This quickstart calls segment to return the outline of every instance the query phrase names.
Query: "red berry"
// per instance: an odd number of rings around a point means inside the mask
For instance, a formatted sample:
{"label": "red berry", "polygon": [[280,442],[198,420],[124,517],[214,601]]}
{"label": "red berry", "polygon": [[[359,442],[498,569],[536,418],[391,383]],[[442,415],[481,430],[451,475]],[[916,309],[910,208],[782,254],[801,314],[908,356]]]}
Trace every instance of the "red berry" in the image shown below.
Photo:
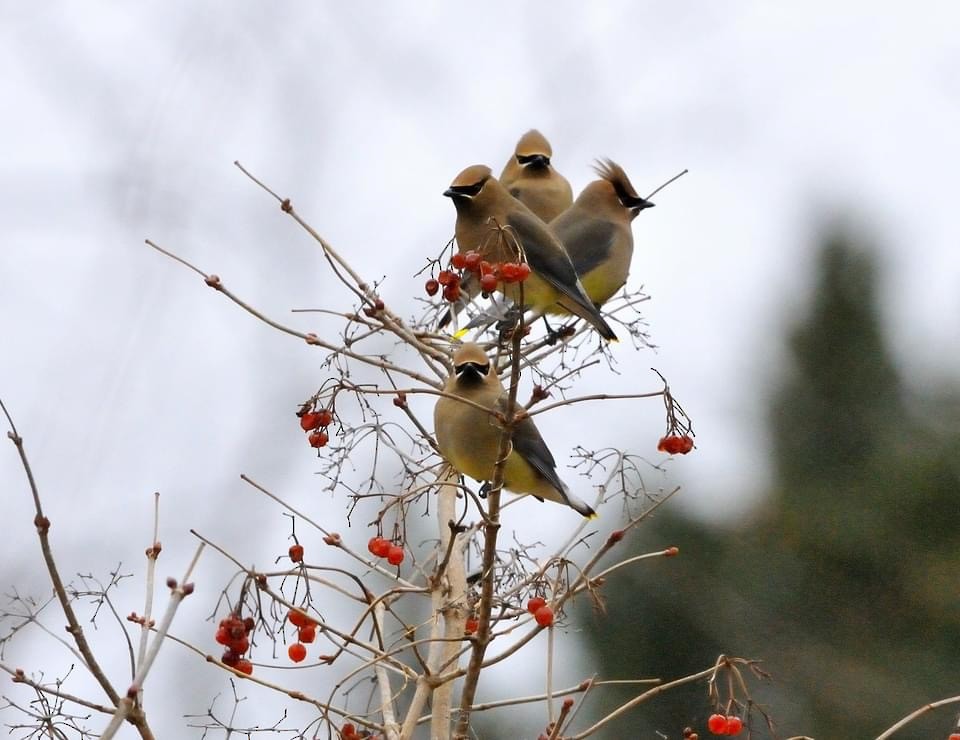
{"label": "red berry", "polygon": [[491,274],[494,273],[494,269],[493,265],[489,262],[485,260],[481,260],[479,267],[479,271],[481,275]]}
{"label": "red berry", "polygon": [[534,614],[542,607],[546,605],[546,601],[541,597],[532,597],[528,602],[526,608],[529,613]]}
{"label": "red berry", "polygon": [[288,614],[288,619],[290,623],[297,627],[304,627],[314,623],[312,619],[304,613],[298,610],[292,610]]}
{"label": "red berry", "polygon": [[522,262],[517,265],[517,281],[522,282],[526,280],[531,273],[531,269],[528,263]]}
{"label": "red berry", "polygon": [[305,431],[310,431],[320,426],[320,419],[319,414],[312,412],[306,412],[300,418],[300,422],[301,428]]}
{"label": "red berry", "polygon": [[485,274],[480,279],[480,283],[481,291],[488,294],[492,293],[496,290],[498,283],[497,277],[492,274]]}
{"label": "red berry", "polygon": [[253,672],[253,666],[251,662],[245,659],[240,659],[234,667],[236,670],[247,675],[251,675]]}
{"label": "red berry", "polygon": [[311,624],[299,628],[298,633],[298,640],[302,643],[309,644],[314,642],[316,635],[316,627]]}
{"label": "red berry", "polygon": [[500,275],[503,281],[509,283],[516,282],[519,276],[519,266],[515,263],[504,263],[501,268]]}
{"label": "red berry", "polygon": [[460,299],[460,287],[456,284],[451,284],[444,287],[442,295],[445,300],[452,303]]}
{"label": "red berry", "polygon": [[351,723],[345,723],[341,729],[341,734],[344,739],[345,740],[350,737],[356,735],[356,731],[355,726]]}
{"label": "red berry", "polygon": [[290,545],[288,552],[290,558],[292,562],[298,563],[302,562],[304,553],[304,549],[302,545],[298,544]]}
{"label": "red berry", "polygon": [[389,549],[386,556],[388,561],[391,565],[398,566],[403,562],[405,554],[403,548],[398,545],[390,545]]}
{"label": "red berry", "polygon": [[729,736],[734,736],[741,733],[743,726],[743,722],[738,716],[726,716],[726,725],[725,734]]}
{"label": "red berry", "polygon": [[692,439],[687,434],[682,437],[675,435],[669,435],[660,439],[658,443],[657,449],[672,455],[675,454],[685,454],[691,451],[693,447]]}
{"label": "red berry", "polygon": [[714,713],[708,719],[707,726],[710,732],[717,735],[722,735],[726,733],[727,725],[728,721],[726,716]]}
{"label": "red berry", "polygon": [[473,617],[471,617],[466,620],[464,630],[467,635],[474,634],[478,630],[479,626],[479,620]]}
{"label": "red berry", "polygon": [[451,258],[450,263],[452,267],[458,270],[462,270],[466,265],[466,255],[458,252],[454,254]]}
{"label": "red berry", "polygon": [[302,643],[299,642],[291,644],[288,649],[288,657],[294,662],[298,663],[304,660],[307,652],[305,647]]}
{"label": "red berry", "polygon": [[467,270],[474,273],[478,273],[482,262],[481,255],[477,252],[471,250],[464,255],[464,265]]}
{"label": "red berry", "polygon": [[426,293],[430,296],[434,296],[439,291],[440,283],[435,279],[431,278],[426,281],[425,285],[425,289]]}
{"label": "red berry", "polygon": [[333,419],[333,413],[328,409],[322,409],[316,412],[318,419],[318,425],[321,427],[325,427],[329,426]]}
{"label": "red berry", "polygon": [[554,615],[552,609],[548,606],[542,606],[534,614],[535,621],[542,627],[550,627],[554,622]]}
{"label": "red berry", "polygon": [[243,620],[244,629],[245,633],[249,633],[253,631],[256,625],[255,621],[252,617],[248,617]]}
{"label": "red berry", "polygon": [[960,740],[960,733],[952,733],[952,734],[948,736],[948,740]]}
{"label": "red berry", "polygon": [[382,541],[383,537],[376,536],[371,538],[368,542],[368,551],[376,556],[377,553],[377,549],[379,541]]}
{"label": "red berry", "polygon": [[329,440],[327,432],[317,431],[309,435],[308,442],[312,448],[320,448],[326,445]]}
{"label": "red berry", "polygon": [[679,548],[675,546],[672,546],[664,550],[663,555],[666,557],[673,557],[679,554]]}
{"label": "red berry", "polygon": [[439,284],[446,287],[454,284],[457,278],[454,273],[449,270],[442,270],[438,275],[437,280]]}
{"label": "red berry", "polygon": [[221,660],[224,664],[231,667],[235,667],[240,660],[240,656],[229,649],[222,654]]}
{"label": "red berry", "polygon": [[222,645],[227,645],[230,641],[229,630],[222,626],[217,629],[215,637],[216,642]]}
{"label": "red berry", "polygon": [[249,648],[249,639],[245,636],[239,639],[231,640],[228,644],[229,650],[241,657]]}
{"label": "red berry", "polygon": [[378,541],[375,545],[375,549],[372,551],[375,556],[383,558],[388,556],[392,543],[388,540],[381,537],[377,538]]}

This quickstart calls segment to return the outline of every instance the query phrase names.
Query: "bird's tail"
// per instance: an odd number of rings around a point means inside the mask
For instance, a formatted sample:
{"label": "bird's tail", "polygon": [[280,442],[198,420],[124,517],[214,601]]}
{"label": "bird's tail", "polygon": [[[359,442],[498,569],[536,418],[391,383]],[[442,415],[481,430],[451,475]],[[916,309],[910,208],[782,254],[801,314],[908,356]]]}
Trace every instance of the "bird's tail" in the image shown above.
{"label": "bird's tail", "polygon": [[601,336],[608,341],[618,341],[617,336],[601,314],[598,308],[586,299],[582,302],[576,300],[572,297],[564,296],[557,302],[562,308],[572,314],[582,318],[595,327]]}

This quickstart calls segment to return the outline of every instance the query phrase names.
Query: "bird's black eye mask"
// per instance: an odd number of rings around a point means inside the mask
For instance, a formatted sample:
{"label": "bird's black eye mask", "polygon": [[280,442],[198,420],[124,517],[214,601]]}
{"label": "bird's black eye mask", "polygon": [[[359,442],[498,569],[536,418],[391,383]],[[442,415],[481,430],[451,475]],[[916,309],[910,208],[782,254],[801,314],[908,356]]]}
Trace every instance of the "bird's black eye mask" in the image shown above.
{"label": "bird's black eye mask", "polygon": [[444,194],[450,197],[458,196],[465,197],[473,197],[479,194],[483,187],[485,181],[483,181],[470,185],[465,185],[451,186]]}
{"label": "bird's black eye mask", "polygon": [[626,208],[633,209],[637,212],[646,208],[656,205],[641,197],[631,193],[619,182],[612,182],[621,205]]}
{"label": "bird's black eye mask", "polygon": [[550,158],[547,156],[542,154],[526,155],[518,155],[516,157],[519,164],[523,166],[529,166],[546,168],[550,166]]}
{"label": "bird's black eye mask", "polygon": [[456,376],[461,377],[465,375],[482,376],[484,377],[488,375],[490,368],[489,363],[483,364],[472,362],[467,362],[455,366]]}

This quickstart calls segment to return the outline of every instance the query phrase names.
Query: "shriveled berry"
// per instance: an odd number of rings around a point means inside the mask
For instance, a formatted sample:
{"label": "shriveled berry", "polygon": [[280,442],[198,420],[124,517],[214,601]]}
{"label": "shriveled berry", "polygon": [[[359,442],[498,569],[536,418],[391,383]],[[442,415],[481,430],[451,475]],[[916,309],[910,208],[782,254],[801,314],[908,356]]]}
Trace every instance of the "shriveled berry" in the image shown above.
{"label": "shriveled berry", "polygon": [[328,443],[329,439],[328,434],[322,431],[316,431],[309,435],[308,442],[311,447],[318,448],[324,447]]}
{"label": "shriveled berry", "polygon": [[236,670],[247,675],[252,675],[253,671],[253,666],[250,661],[245,659],[240,659],[234,667]]}
{"label": "shriveled berry", "polygon": [[500,272],[501,279],[505,282],[510,283],[516,282],[519,276],[519,269],[517,264],[508,262],[503,264],[501,267]]}
{"label": "shriveled berry", "polygon": [[546,605],[546,601],[541,597],[533,597],[528,600],[526,608],[529,613],[534,614],[542,607]]}
{"label": "shriveled berry", "polygon": [[288,649],[288,657],[294,662],[298,663],[304,660],[307,653],[306,648],[302,643],[299,642],[291,644]]}
{"label": "shriveled berry", "polygon": [[398,566],[403,562],[405,555],[403,548],[398,545],[391,545],[387,553],[386,558],[391,565]]}
{"label": "shriveled berry", "polygon": [[249,639],[245,636],[239,639],[231,640],[228,644],[228,646],[231,651],[239,656],[241,656],[246,653],[249,648]]}
{"label": "shriveled berry", "polygon": [[554,622],[554,615],[552,609],[546,605],[539,608],[534,615],[535,621],[542,627],[550,627]]}
{"label": "shriveled berry", "polygon": [[299,563],[303,561],[304,551],[304,547],[300,544],[294,544],[289,547],[288,554],[291,560],[296,563]]}
{"label": "shriveled berry", "polygon": [[256,625],[255,621],[252,617],[248,617],[243,620],[244,629],[245,633],[249,633],[253,631]]}
{"label": "shriveled berry", "polygon": [[228,649],[228,650],[223,653],[221,660],[224,664],[231,667],[235,667],[240,660],[241,656]]}
{"label": "shriveled berry", "polygon": [[425,292],[431,297],[435,295],[439,291],[440,285],[437,279],[430,278],[426,281],[425,286]]}
{"label": "shriveled berry", "polygon": [[456,275],[452,271],[448,270],[442,270],[438,275],[437,280],[439,284],[446,287],[447,286],[454,284],[457,279]]}
{"label": "shriveled berry", "polygon": [[316,412],[318,417],[319,427],[327,427],[332,423],[333,419],[333,413],[328,409],[321,409]]}

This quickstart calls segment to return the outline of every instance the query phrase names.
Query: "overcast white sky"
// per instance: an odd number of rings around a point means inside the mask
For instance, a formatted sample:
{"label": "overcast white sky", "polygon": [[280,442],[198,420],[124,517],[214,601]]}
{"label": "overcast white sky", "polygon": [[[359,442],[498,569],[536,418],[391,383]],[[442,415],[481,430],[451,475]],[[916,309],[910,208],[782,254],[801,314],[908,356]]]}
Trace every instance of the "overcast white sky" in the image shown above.
{"label": "overcast white sky", "polygon": [[[461,167],[482,161],[499,170],[522,131],[538,126],[554,143],[554,162],[578,189],[589,181],[594,158],[612,156],[645,193],[684,167],[691,170],[634,223],[637,248],[630,284],[652,294],[647,310],[657,354],[616,347],[622,376],[593,375],[582,389],[655,390],[651,365],[662,371],[695,421],[699,450],[670,466],[670,480],[685,481],[681,504],[719,516],[744,511],[764,482],[763,393],[776,373],[782,328],[804,299],[817,223],[847,216],[882,252],[886,310],[901,363],[916,381],[955,375],[960,354],[960,245],[955,204],[960,156],[960,19],[953,3],[622,3],[439,3],[46,3],[0,3],[0,393],[25,435],[67,571],[103,573],[121,560],[137,573],[150,528],[150,492],[163,492],[164,573],[179,574],[189,555],[188,527],[197,527],[259,564],[285,549],[286,525],[278,510],[238,483],[244,471],[335,523],[343,503],[317,494],[316,466],[290,413],[322,380],[319,354],[243,315],[190,274],[142,245],[147,236],[189,258],[266,311],[309,330],[316,321],[286,314],[291,307],[342,307],[345,293],[329,278],[312,243],[230,164],[238,158],[283,194],[368,277],[389,276],[382,294],[402,314],[411,310],[423,280],[411,276],[452,235],[454,211],[441,193]],[[657,402],[638,402],[628,411],[598,408],[554,414],[548,441],[562,459],[575,444],[624,446],[655,459],[663,412]],[[0,488],[7,514],[0,544],[1,581],[27,592],[43,588],[26,492],[12,448],[0,453]],[[214,597],[203,588],[184,611],[180,631],[198,640]],[[161,681],[186,671],[212,678],[196,659],[170,648]],[[564,513],[530,502],[514,509],[565,526]],[[226,571],[210,557],[198,577],[211,589]],[[139,609],[139,589],[129,587],[119,611]]]}

